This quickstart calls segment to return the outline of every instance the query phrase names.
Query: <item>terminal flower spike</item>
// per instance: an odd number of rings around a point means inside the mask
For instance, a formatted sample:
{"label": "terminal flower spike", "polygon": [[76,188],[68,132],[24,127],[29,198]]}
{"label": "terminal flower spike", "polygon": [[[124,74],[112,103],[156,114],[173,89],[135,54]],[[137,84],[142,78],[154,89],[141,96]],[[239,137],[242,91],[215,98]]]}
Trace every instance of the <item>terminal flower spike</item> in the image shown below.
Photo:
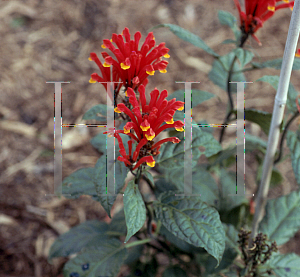
{"label": "terminal flower spike", "polygon": [[[159,154],[159,150],[162,144],[169,141],[176,143],[181,141],[176,137],[166,138],[156,142],[153,141],[155,137],[163,131],[169,128],[174,128],[178,131],[184,131],[183,127],[184,123],[181,121],[174,121],[173,117],[177,109],[180,111],[184,109],[184,102],[178,101],[174,98],[168,101],[166,98],[168,94],[167,90],[163,90],[160,94],[156,88],[150,94],[151,97],[149,105],[146,104],[145,90],[145,86],[141,85],[138,90],[140,102],[138,101],[132,88],[128,88],[126,93],[133,108],[131,110],[122,103],[118,104],[114,111],[118,113],[125,113],[129,117],[131,121],[127,122],[123,130],[104,132],[104,134],[109,133],[109,135],[113,135],[118,139],[121,155],[118,160],[122,161],[133,170],[139,167],[141,164],[146,163],[150,166],[154,166],[155,164],[153,157]],[[126,134],[132,138],[128,141],[129,155],[126,152],[121,138],[120,133]],[[134,153],[132,153],[132,143],[135,141],[137,145]]]}
{"label": "terminal flower spike", "polygon": [[282,0],[245,0],[245,12],[242,11],[240,5],[239,0],[234,0],[236,6],[239,12],[240,18],[240,27],[243,34],[241,42],[241,47],[247,39],[250,34],[257,42],[260,46],[262,44],[255,35],[258,29],[262,27],[264,22],[273,16],[275,12],[280,9],[286,8],[290,8],[292,9],[294,5],[294,1]]}
{"label": "terminal flower spike", "polygon": [[[95,61],[101,71],[102,77],[95,73],[91,74],[90,83],[101,82],[122,82],[122,84],[116,84],[115,91],[118,93],[122,85],[124,85],[126,90],[129,87],[133,89],[137,88],[142,84],[147,85],[149,75],[154,75],[155,71],[160,71],[162,74],[167,72],[166,68],[169,62],[163,59],[163,57],[168,58],[170,57],[168,53],[169,49],[165,47],[164,41],[155,47],[155,39],[152,31],[148,34],[141,48],[139,48],[139,44],[141,37],[141,33],[137,31],[134,35],[134,39],[132,39],[128,28],[125,28],[122,33],[118,35],[114,33],[111,39],[104,39],[103,41],[102,48],[110,50],[114,55],[114,57],[106,52],[101,53],[105,63],[101,62],[96,53],[90,53],[89,61]],[[112,77],[110,71],[110,67],[112,67]],[[107,88],[106,84],[103,85]]]}

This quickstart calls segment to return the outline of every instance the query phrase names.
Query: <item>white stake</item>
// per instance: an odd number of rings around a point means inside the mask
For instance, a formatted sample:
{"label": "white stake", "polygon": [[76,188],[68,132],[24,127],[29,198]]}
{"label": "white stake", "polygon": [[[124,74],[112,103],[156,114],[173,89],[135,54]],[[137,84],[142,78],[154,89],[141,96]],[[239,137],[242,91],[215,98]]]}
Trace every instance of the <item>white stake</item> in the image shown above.
{"label": "white stake", "polygon": [[257,233],[259,223],[263,217],[266,203],[274,160],[275,153],[278,145],[280,133],[280,126],[283,119],[284,111],[286,103],[290,78],[299,35],[300,27],[300,0],[295,0],[285,48],[277,92],[276,94],[271,124],[269,132],[267,151],[264,159],[262,176],[257,198],[252,230],[251,238],[255,237]]}

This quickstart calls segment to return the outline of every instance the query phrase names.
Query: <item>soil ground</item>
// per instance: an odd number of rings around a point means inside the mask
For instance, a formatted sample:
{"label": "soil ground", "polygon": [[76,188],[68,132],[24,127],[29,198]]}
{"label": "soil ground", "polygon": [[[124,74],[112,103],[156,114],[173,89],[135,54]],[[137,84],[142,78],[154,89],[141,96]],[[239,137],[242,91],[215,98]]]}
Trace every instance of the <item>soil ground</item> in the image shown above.
{"label": "soil ground", "polygon": [[[44,196],[53,193],[53,147],[54,85],[44,83],[50,81],[68,81],[72,83],[63,85],[62,102],[62,123],[94,123],[82,121],[81,116],[91,107],[99,103],[105,103],[106,94],[102,86],[89,83],[90,74],[97,71],[96,65],[88,60],[90,51],[100,54],[103,39],[110,38],[112,33],[121,33],[124,27],[128,27],[132,34],[140,30],[144,38],[147,34],[147,30],[158,24],[167,23],[176,24],[198,35],[212,48],[221,55],[231,50],[232,45],[221,45],[222,40],[234,37],[229,29],[219,24],[217,14],[220,9],[229,11],[238,16],[233,1],[179,0],[112,0],[26,0],[22,1],[0,1],[0,80],[0,184],[0,276],[45,277],[62,276],[62,268],[67,259],[56,259],[51,266],[47,261],[48,251],[55,238],[80,222],[91,219],[108,220],[101,205],[85,197],[75,200]],[[193,118],[197,121],[205,119],[210,123],[221,123],[225,117],[227,98],[226,93],[214,85],[207,77],[213,59],[203,51],[179,39],[166,29],[155,29],[156,42],[165,42],[171,56],[167,74],[156,74],[150,81],[148,88],[167,89],[170,93],[183,88],[174,81],[201,81],[195,88],[212,92],[218,96],[193,110]],[[100,130],[96,128],[63,128],[63,178],[80,168],[94,166],[100,154],[89,144],[89,140]],[[264,46],[260,47],[252,40],[250,44],[263,61],[282,57],[284,49],[291,12],[287,9],[278,11],[257,34]],[[246,107],[272,112],[275,91],[267,84],[259,82],[250,84],[246,92],[245,101]],[[277,166],[284,178],[282,184],[270,190],[270,198],[285,194],[297,188],[289,157]],[[246,179],[248,191],[255,192],[255,173],[257,168],[253,156],[249,155],[246,159]],[[300,233],[280,249],[285,252],[295,252],[299,254]],[[246,74],[248,81],[254,81],[263,75],[279,75],[279,70],[253,71]],[[263,133],[255,125],[248,123],[246,131],[266,139]],[[235,132],[227,130],[224,146],[234,143]],[[300,89],[299,72],[293,72],[292,81],[296,89]],[[214,133],[217,139],[220,131],[215,128]],[[291,126],[294,130],[299,122]],[[285,154],[289,153],[285,146]]]}

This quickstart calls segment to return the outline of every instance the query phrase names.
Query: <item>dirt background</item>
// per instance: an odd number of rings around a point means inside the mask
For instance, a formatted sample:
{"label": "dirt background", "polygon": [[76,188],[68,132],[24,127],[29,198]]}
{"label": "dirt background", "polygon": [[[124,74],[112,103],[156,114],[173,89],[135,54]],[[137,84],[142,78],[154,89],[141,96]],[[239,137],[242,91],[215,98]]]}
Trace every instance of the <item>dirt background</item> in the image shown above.
{"label": "dirt background", "polygon": [[[49,249],[56,237],[75,225],[89,219],[108,220],[101,205],[85,197],[72,201],[44,195],[53,193],[53,147],[54,85],[44,83],[48,81],[71,81],[62,86],[63,123],[94,123],[81,120],[82,115],[91,107],[99,103],[105,103],[106,94],[104,88],[97,84],[89,84],[90,73],[98,72],[96,64],[88,61],[89,52],[101,53],[102,39],[111,38],[112,33],[121,33],[124,27],[128,27],[132,34],[140,30],[144,39],[149,28],[162,23],[173,23],[187,29],[203,38],[208,45],[220,54],[225,54],[233,46],[220,44],[223,40],[234,37],[229,29],[219,24],[217,14],[219,9],[227,10],[238,16],[233,1],[181,0],[125,0],[80,0],[29,0],[25,1],[0,1],[0,8],[0,101],[0,245],[0,276],[44,277],[62,276],[62,268],[67,259],[56,259],[52,265],[48,264],[47,257]],[[225,92],[213,85],[207,76],[213,59],[203,51],[179,39],[166,29],[158,29],[154,31],[157,43],[165,41],[171,56],[167,74],[157,74],[149,80],[148,93],[156,86],[159,90],[167,89],[170,93],[183,88],[174,81],[202,81],[192,87],[215,93],[217,97],[201,105],[193,111],[193,118],[197,121],[205,118],[209,123],[221,123],[225,117],[227,97]],[[99,154],[88,142],[101,128],[63,128],[63,178],[79,168],[94,166]],[[272,59],[282,57],[288,28],[291,11],[287,9],[278,11],[257,34],[264,46],[260,47],[253,40],[250,44],[262,60]],[[272,112],[275,91],[268,85],[263,83],[253,83],[246,91],[246,108],[254,108]],[[270,191],[270,197],[286,194],[297,187],[289,158],[277,166],[285,178],[282,184]],[[255,190],[255,176],[256,166],[253,156],[249,155],[247,159],[246,180],[249,192]],[[245,74],[250,82],[266,74],[279,75],[278,70],[264,70]],[[282,247],[282,251],[300,253],[296,246],[300,239],[299,233],[291,241]],[[266,138],[256,125],[247,124],[247,132]],[[235,131],[227,130],[224,146],[234,143]],[[299,72],[294,72],[292,79],[296,89],[300,89]],[[215,128],[214,133],[217,139],[220,129]],[[297,122],[293,124],[292,129],[296,129]],[[289,153],[285,147],[285,154]]]}

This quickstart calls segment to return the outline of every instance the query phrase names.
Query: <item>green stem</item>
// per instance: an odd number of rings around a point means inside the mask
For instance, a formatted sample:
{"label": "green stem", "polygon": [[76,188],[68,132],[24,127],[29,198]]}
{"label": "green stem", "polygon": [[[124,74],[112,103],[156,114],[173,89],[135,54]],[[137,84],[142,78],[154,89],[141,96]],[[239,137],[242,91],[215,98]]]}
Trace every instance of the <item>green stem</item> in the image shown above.
{"label": "green stem", "polygon": [[233,74],[237,74],[249,71],[257,70],[261,68],[257,67],[252,66],[252,67],[241,69],[243,70],[233,71]]}
{"label": "green stem", "polygon": [[292,122],[300,115],[299,111],[297,109],[297,111],[290,119],[287,123],[285,127],[282,135],[281,138],[279,150],[279,154],[275,161],[274,160],[274,164],[276,164],[281,160],[283,149],[283,143],[286,136],[287,131]]}
{"label": "green stem", "polygon": [[150,238],[146,238],[148,239],[138,240],[140,241],[136,241],[129,243],[127,243],[123,246],[126,248],[134,247],[135,246],[148,243],[151,242],[152,239]]}
{"label": "green stem", "polygon": [[[228,98],[230,106],[229,112],[227,114],[224,122],[223,125],[227,125],[229,121],[231,116],[233,113],[233,101],[231,93],[231,88],[230,83],[232,76],[233,72],[233,68],[235,63],[237,59],[237,57],[235,56],[232,61],[230,68],[228,72],[227,85],[227,90]],[[222,143],[223,138],[225,131],[226,126],[224,126],[221,131],[220,138],[219,137],[219,142]]]}
{"label": "green stem", "polygon": [[142,178],[146,181],[150,188],[151,188],[152,192],[154,192],[154,187],[150,180],[149,181],[149,177],[148,179],[145,175],[142,175]]}
{"label": "green stem", "polygon": [[[237,58],[236,54],[232,62],[228,73],[227,84],[227,92],[229,100],[230,108],[230,109],[223,124],[223,125],[227,125],[230,119],[230,117],[233,113],[233,102],[230,87],[230,83],[229,83],[231,80],[233,72],[233,68]],[[243,46],[247,40],[249,36],[249,34],[244,32],[242,32],[241,42],[240,43],[239,48],[243,48]],[[219,142],[221,143],[225,132],[225,128],[227,128],[224,126],[221,131]]]}
{"label": "green stem", "polygon": [[135,176],[135,184],[138,185],[140,181],[141,177],[141,167],[139,167],[137,172]]}

